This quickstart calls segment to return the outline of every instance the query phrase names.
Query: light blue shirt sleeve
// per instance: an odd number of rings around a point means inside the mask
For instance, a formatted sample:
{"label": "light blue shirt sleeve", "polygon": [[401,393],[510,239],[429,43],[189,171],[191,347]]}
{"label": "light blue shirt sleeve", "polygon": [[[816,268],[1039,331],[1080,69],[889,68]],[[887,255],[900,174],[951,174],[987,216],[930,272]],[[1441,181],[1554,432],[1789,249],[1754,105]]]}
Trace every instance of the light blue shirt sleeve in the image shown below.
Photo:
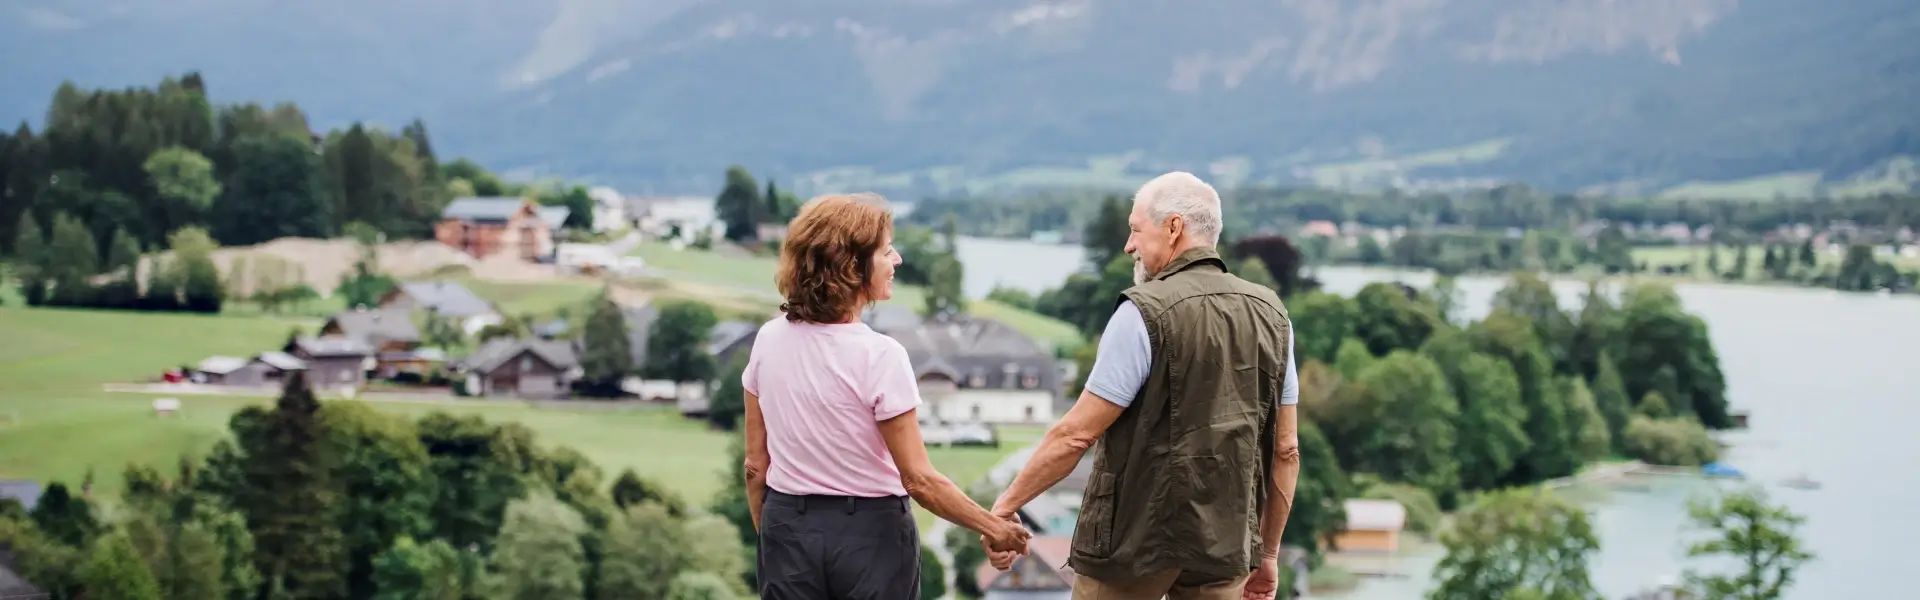
{"label": "light blue shirt sleeve", "polygon": [[1152,361],[1151,342],[1144,320],[1136,306],[1130,301],[1123,301],[1109,320],[1100,339],[1095,362],[1089,373],[1086,386],[1087,390],[1100,398],[1124,408],[1130,405],[1148,377]]}
{"label": "light blue shirt sleeve", "polygon": [[[1152,364],[1151,342],[1144,320],[1136,306],[1129,301],[1123,301],[1110,318],[1101,336],[1095,361],[1088,376],[1086,389],[1102,399],[1124,408],[1130,405],[1148,378]],[[1294,342],[1290,327],[1287,342],[1287,367],[1282,389],[1281,405],[1294,405],[1298,403],[1297,369],[1294,358]]]}
{"label": "light blue shirt sleeve", "polygon": [[1297,370],[1294,349],[1294,336],[1290,325],[1287,333],[1286,366],[1285,379],[1282,386],[1281,405],[1297,405],[1299,396]]}

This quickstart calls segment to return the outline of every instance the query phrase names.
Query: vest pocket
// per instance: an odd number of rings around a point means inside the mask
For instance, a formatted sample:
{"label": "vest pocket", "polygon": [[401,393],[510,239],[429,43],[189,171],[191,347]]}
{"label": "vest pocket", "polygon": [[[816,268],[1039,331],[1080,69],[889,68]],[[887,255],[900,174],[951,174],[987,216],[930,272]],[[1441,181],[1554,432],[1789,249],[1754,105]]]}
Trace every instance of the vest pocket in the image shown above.
{"label": "vest pocket", "polygon": [[1114,543],[1113,527],[1116,510],[1116,478],[1112,473],[1096,470],[1091,475],[1074,531],[1071,545],[1073,553],[1096,557],[1105,557],[1112,555]]}

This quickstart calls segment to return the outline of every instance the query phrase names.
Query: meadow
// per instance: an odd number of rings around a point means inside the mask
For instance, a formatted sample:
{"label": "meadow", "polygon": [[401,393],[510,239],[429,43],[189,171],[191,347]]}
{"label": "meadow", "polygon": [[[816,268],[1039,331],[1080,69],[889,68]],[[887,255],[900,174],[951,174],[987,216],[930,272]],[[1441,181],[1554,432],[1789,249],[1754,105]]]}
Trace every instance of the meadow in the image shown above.
{"label": "meadow", "polygon": [[[271,397],[179,396],[183,409],[170,417],[157,417],[151,409],[152,394],[103,392],[102,384],[148,380],[169,368],[192,364],[212,354],[247,355],[280,345],[295,326],[311,327],[311,319],[23,308],[14,303],[0,309],[0,328],[7,342],[0,345],[0,478],[77,483],[91,471],[97,497],[114,498],[121,488],[121,471],[131,462],[171,469],[182,456],[200,456],[225,435],[229,416],[246,405],[271,403]],[[703,503],[724,484],[731,434],[709,430],[704,423],[686,419],[668,407],[619,405],[540,408],[523,402],[447,398],[444,402],[371,401],[381,411],[415,417],[433,411],[478,415],[489,420],[521,422],[536,431],[542,445],[569,445],[598,463],[609,477],[628,467],[674,488],[692,502]],[[960,483],[977,480],[1006,455],[1038,436],[1036,429],[1010,429],[1002,448],[931,448],[930,452],[940,469]],[[540,297],[529,292],[522,300],[538,304]]]}

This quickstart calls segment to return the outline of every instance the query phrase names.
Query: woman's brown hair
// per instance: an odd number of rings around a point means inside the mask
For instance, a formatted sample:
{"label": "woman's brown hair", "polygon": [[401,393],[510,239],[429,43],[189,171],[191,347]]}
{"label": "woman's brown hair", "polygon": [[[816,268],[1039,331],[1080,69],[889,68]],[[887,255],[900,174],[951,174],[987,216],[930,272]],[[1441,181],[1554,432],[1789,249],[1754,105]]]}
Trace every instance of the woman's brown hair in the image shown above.
{"label": "woman's brown hair", "polygon": [[892,215],[883,197],[870,193],[855,194],[822,196],[808,202],[789,226],[788,235],[782,243],[780,260],[776,274],[776,286],[786,300],[780,307],[789,321],[816,323],[843,323],[870,300],[872,260],[892,234]]}

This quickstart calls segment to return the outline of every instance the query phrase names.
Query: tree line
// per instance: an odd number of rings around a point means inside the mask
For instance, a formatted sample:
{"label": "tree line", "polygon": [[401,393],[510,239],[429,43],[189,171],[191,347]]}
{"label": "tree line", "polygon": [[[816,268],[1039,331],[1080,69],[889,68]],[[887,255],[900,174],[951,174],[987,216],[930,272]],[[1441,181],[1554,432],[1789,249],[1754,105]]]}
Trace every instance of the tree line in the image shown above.
{"label": "tree line", "polygon": [[297,373],[274,405],[245,408],[231,417],[228,433],[203,460],[183,459],[171,474],[143,465],[127,466],[121,506],[109,521],[90,496],[53,482],[30,513],[11,500],[0,503],[0,545],[10,548],[22,576],[58,599],[118,600],[399,599],[474,600],[484,599],[653,598],[704,600],[746,597],[751,553],[741,545],[742,532],[721,511],[691,505],[671,490],[628,469],[607,485],[605,473],[571,448],[541,446],[527,427],[435,412],[414,420],[351,402],[318,402]]}
{"label": "tree line", "polygon": [[[1411,531],[1440,535],[1450,551],[1433,598],[1490,598],[1533,588],[1548,598],[1589,598],[1584,562],[1598,547],[1583,512],[1549,496],[1515,490],[1574,475],[1584,466],[1623,457],[1658,465],[1697,466],[1716,461],[1719,449],[1707,432],[1735,426],[1723,373],[1705,321],[1688,311],[1670,287],[1657,283],[1632,284],[1614,295],[1593,281],[1580,307],[1562,307],[1548,282],[1529,272],[1517,272],[1496,295],[1490,315],[1461,324],[1458,293],[1448,277],[1426,291],[1384,281],[1366,285],[1351,297],[1327,293],[1301,271],[1304,254],[1285,237],[1252,234],[1222,247],[1232,271],[1285,297],[1295,329],[1302,420],[1300,431],[1303,470],[1285,541],[1315,553],[1344,525],[1343,501],[1355,497],[1399,500],[1408,510]],[[1078,326],[1094,345],[1122,290],[1133,285],[1131,257],[1124,255],[1126,204],[1112,197],[1102,203],[1082,233],[1088,264],[1058,287],[1029,300],[1034,309]],[[1532,553],[1500,550],[1508,535],[1536,535]],[[1460,522],[1478,523],[1443,532],[1440,524],[1445,511],[1465,511]],[[1524,520],[1536,517],[1567,526],[1541,535]],[[1553,570],[1528,567],[1545,557],[1573,557]],[[1081,349],[1081,370],[1089,369],[1093,353]],[[1018,294],[1001,290],[994,293],[1016,302]],[[1468,558],[1489,551],[1498,557]]]}
{"label": "tree line", "polygon": [[[296,104],[213,104],[201,74],[191,73],[149,87],[85,90],[68,81],[54,92],[41,132],[22,123],[11,133],[0,133],[0,256],[8,256],[30,302],[56,305],[217,312],[220,272],[202,259],[209,247],[248,245],[285,237],[329,238],[350,233],[354,223],[364,224],[380,239],[428,238],[447,201],[460,196],[522,196],[572,208],[567,227],[592,227],[592,202],[584,188],[549,182],[514,185],[466,159],[443,162],[436,155],[425,123],[416,119],[395,132],[363,122],[321,133],[312,130],[307,117]],[[174,249],[172,264],[139,267],[141,255]],[[102,290],[84,284],[98,277],[114,281]]]}

